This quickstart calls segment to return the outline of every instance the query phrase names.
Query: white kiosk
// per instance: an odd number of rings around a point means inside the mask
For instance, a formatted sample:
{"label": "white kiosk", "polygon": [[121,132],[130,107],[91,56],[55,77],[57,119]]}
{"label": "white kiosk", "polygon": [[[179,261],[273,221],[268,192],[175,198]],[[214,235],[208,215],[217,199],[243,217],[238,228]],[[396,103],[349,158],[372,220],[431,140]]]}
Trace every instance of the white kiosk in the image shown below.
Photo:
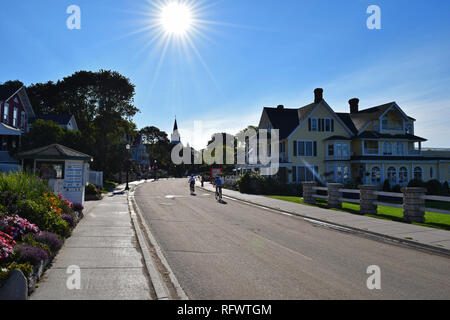
{"label": "white kiosk", "polygon": [[22,161],[22,167],[25,171],[27,168],[32,169],[33,172],[42,178],[49,181],[49,186],[55,193],[60,194],[66,199],[73,203],[80,203],[84,205],[84,201],[85,187],[88,183],[89,163],[93,161],[92,157],[88,155],[58,144],[53,144],[48,146],[18,153],[15,157]]}

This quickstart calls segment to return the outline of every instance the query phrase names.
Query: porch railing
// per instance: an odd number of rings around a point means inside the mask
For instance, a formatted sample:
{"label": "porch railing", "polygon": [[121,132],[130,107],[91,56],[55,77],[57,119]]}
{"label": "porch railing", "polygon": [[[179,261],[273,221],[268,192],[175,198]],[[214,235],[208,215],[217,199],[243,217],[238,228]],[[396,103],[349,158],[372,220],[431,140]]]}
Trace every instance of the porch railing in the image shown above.
{"label": "porch railing", "polygon": [[[450,202],[450,197],[434,196],[426,195],[427,190],[424,188],[402,188],[402,193],[384,192],[378,190],[376,186],[368,185],[362,185],[357,189],[345,189],[343,184],[335,183],[331,183],[324,187],[317,186],[316,182],[303,182],[303,199],[305,203],[315,204],[317,199],[322,199],[327,200],[329,208],[342,208],[342,202],[347,202],[360,204],[360,212],[363,214],[378,214],[378,206],[385,206],[403,209],[403,220],[410,222],[425,222],[425,212],[430,212],[450,215],[450,211],[429,207],[427,207],[426,201]],[[396,203],[379,201],[379,196],[399,199],[402,203]],[[360,199],[344,198],[343,194],[358,194]],[[317,191],[327,192],[327,195],[317,194]]]}

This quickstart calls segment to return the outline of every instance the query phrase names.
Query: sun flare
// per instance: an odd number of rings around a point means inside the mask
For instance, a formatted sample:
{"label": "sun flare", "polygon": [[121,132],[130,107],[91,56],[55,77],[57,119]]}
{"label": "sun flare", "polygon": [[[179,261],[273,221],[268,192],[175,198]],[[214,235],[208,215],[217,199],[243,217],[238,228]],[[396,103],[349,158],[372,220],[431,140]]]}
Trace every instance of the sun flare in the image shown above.
{"label": "sun flare", "polygon": [[190,8],[185,4],[178,2],[172,2],[167,4],[161,8],[160,18],[160,22],[166,33],[173,35],[183,35],[187,33],[191,27],[193,22],[192,12]]}

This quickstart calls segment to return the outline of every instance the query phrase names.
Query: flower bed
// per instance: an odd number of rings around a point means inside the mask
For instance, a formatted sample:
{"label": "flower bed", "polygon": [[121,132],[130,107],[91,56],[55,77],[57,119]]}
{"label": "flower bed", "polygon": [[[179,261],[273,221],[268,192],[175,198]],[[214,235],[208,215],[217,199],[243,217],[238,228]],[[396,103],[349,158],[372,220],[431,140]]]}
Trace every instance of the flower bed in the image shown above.
{"label": "flower bed", "polygon": [[46,182],[34,176],[23,173],[8,174],[0,174],[0,291],[2,290],[2,286],[7,280],[12,271],[19,270],[24,274],[28,281],[28,294],[33,291],[36,283],[47,266],[61,248],[65,239],[70,236],[71,232],[82,217],[83,206],[76,203],[72,204],[60,195],[55,194],[48,189]]}

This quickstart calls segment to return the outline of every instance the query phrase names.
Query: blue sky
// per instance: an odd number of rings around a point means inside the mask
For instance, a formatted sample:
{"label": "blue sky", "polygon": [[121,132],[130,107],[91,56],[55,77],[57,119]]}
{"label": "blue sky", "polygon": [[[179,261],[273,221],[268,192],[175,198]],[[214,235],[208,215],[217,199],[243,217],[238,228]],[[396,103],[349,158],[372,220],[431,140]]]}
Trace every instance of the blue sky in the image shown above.
{"label": "blue sky", "polygon": [[[149,44],[155,34],[150,31],[136,32],[152,23],[144,14],[158,11],[148,0],[19,0],[0,3],[0,39],[3,45],[0,51],[0,82],[17,78],[27,84],[57,80],[79,70],[109,69],[118,71],[131,79],[136,86],[135,104],[142,112],[134,119],[139,127],[154,125],[170,133],[176,114],[183,141],[202,148],[212,133],[220,131],[235,133],[250,124],[257,125],[263,107],[282,104],[293,109],[312,102],[314,87],[324,87],[324,97],[333,109],[343,112],[348,110],[348,98],[359,97],[362,109],[395,100],[411,116],[417,119],[415,133],[429,139],[425,147],[450,147],[449,133],[450,105],[450,2],[434,0],[396,1],[335,0],[253,0],[191,1],[196,8],[196,18],[209,21],[196,26],[201,32],[188,34],[196,49],[191,46],[182,47],[171,41],[164,56],[160,38]],[[66,26],[66,7],[74,4],[81,8],[81,30],[68,30]],[[381,30],[370,30],[366,27],[367,7],[373,4],[381,8]],[[193,138],[194,121],[202,121],[204,130],[201,138]]]}

